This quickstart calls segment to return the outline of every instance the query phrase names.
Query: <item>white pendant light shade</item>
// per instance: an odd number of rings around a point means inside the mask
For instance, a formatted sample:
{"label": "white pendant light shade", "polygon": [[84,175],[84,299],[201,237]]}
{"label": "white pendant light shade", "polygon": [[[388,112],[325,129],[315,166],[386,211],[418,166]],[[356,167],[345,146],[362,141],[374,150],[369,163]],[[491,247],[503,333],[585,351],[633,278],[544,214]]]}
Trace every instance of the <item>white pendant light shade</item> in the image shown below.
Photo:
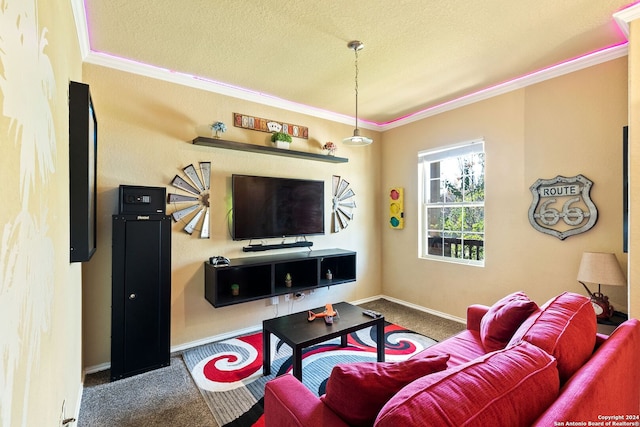
{"label": "white pendant light shade", "polygon": [[360,130],[358,127],[358,57],[358,51],[364,49],[364,43],[355,40],[348,43],[348,48],[354,50],[355,54],[355,98],[356,102],[355,113],[355,128],[352,136],[342,139],[343,144],[348,145],[361,146],[370,144],[374,141],[370,138],[360,135]]}
{"label": "white pendant light shade", "polygon": [[353,136],[345,138],[342,140],[343,144],[348,145],[352,145],[356,146],[361,145],[368,145],[372,143],[373,141],[372,139],[365,136],[360,136],[360,131],[357,127],[354,131],[354,132]]}

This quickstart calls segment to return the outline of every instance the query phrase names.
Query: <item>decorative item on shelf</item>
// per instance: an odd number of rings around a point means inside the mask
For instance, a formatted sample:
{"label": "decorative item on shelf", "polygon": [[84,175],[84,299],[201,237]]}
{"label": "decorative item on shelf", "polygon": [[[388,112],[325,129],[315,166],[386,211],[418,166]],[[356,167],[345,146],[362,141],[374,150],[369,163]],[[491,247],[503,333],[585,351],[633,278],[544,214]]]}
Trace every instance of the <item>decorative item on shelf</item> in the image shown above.
{"label": "decorative item on shelf", "polygon": [[330,269],[328,269],[326,273],[326,279],[328,280],[332,280],[333,276],[333,275]]}
{"label": "decorative item on shelf", "polygon": [[283,132],[274,132],[271,136],[271,141],[275,144],[277,148],[284,149],[289,149],[290,145],[292,141],[292,137],[288,134]]}
{"label": "decorative item on shelf", "polygon": [[287,273],[285,277],[285,286],[289,288],[292,287],[292,278],[290,274],[291,273]]}
{"label": "decorative item on shelf", "polygon": [[[600,285],[619,286],[627,286],[627,281],[618,263],[617,259],[613,253],[597,253],[585,252],[582,257],[578,272],[577,279],[587,291],[591,298],[591,303],[598,319],[610,319],[614,313],[614,308],[610,305],[608,297],[601,293]],[[592,293],[584,282],[598,284],[598,292]]]}
{"label": "decorative item on shelf", "polygon": [[217,121],[210,125],[210,127],[213,133],[213,138],[220,138],[220,137],[219,133],[223,133],[227,130],[226,126],[223,122]]}
{"label": "decorative item on shelf", "polygon": [[337,147],[335,143],[328,141],[330,142],[326,142],[323,146],[323,150],[326,150],[328,155],[333,156],[335,156],[335,153],[337,149]]}
{"label": "decorative item on shelf", "polygon": [[350,183],[339,176],[334,175],[332,178],[333,182],[332,213],[333,226],[332,227],[333,232],[336,233],[348,226],[349,221],[353,219],[353,214],[352,210],[356,207],[355,200],[351,200],[355,195],[352,189],[349,188]]}
{"label": "decorative item on shelf", "polygon": [[360,136],[360,130],[358,127],[358,75],[359,71],[358,64],[358,52],[364,48],[364,43],[360,41],[355,40],[348,43],[348,48],[354,50],[355,54],[355,128],[352,136],[343,139],[342,142],[347,145],[353,145],[362,146],[371,144],[374,140],[365,136]]}
{"label": "decorative item on shelf", "polygon": [[294,137],[308,139],[308,128],[304,126],[281,122],[274,120],[237,113],[233,113],[234,122],[234,126],[245,129],[270,133],[282,131]]}
{"label": "decorative item on shelf", "polygon": [[233,296],[238,296],[239,294],[239,285],[234,283],[234,284],[231,285],[231,292]]}

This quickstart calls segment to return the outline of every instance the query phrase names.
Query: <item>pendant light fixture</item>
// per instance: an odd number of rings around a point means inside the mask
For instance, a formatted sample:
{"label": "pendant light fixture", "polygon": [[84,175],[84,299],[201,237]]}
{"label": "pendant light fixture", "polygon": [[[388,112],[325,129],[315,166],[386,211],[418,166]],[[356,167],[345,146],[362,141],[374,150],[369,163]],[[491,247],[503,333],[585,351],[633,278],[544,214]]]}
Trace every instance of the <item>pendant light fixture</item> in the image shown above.
{"label": "pendant light fixture", "polygon": [[360,41],[355,40],[348,43],[348,48],[354,50],[355,54],[355,101],[356,99],[355,117],[356,125],[352,136],[343,139],[342,142],[347,145],[370,145],[373,141],[372,139],[365,136],[360,136],[360,130],[358,127],[358,58],[358,52],[364,48],[364,44]]}

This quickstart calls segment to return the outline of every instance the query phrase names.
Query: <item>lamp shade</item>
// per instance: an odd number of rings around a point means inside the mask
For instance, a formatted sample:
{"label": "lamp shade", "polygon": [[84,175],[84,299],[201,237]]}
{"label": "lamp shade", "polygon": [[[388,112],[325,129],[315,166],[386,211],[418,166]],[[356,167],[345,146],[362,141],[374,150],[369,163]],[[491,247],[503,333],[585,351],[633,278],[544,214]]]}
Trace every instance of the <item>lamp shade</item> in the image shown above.
{"label": "lamp shade", "polygon": [[372,139],[367,137],[363,136],[360,135],[360,130],[356,128],[354,132],[353,136],[349,137],[343,139],[342,142],[347,145],[367,145],[372,143],[373,141]]}
{"label": "lamp shade", "polygon": [[578,273],[577,280],[581,282],[592,283],[600,285],[621,286],[626,286],[627,282],[625,277],[615,256],[613,253],[601,253],[585,252],[582,257]]}

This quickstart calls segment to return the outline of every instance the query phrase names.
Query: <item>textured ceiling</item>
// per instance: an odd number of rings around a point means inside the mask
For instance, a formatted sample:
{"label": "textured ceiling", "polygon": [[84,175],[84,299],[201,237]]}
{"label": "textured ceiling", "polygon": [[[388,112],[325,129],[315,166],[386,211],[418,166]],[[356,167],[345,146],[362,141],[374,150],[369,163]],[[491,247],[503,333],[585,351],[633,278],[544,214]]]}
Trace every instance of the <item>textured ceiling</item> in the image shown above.
{"label": "textured ceiling", "polygon": [[312,1],[308,0],[84,0],[91,50],[213,80],[336,113],[353,116],[355,107],[354,84],[354,52],[346,47],[349,41],[356,39],[365,42],[365,49],[359,52],[359,118],[378,123],[385,123],[426,108],[597,50],[625,42],[625,38],[611,16],[629,4],[632,0],[395,0]]}

